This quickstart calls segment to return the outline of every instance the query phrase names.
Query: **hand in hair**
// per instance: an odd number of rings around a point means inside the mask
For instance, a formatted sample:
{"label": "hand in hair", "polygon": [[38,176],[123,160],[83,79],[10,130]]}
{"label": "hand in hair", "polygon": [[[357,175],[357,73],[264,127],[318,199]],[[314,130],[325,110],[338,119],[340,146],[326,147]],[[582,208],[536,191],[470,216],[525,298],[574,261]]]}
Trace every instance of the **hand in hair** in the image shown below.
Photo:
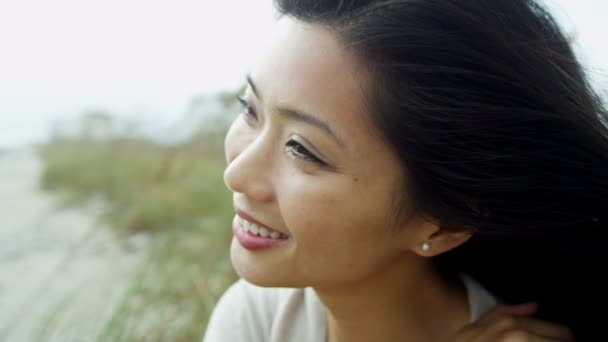
{"label": "hand in hair", "polygon": [[512,305],[501,305],[491,310],[483,316],[477,321],[466,326],[457,332],[457,335],[448,340],[452,342],[563,342],[574,341],[573,334],[567,327],[549,322],[530,317],[535,313],[537,306],[532,303],[530,304]]}

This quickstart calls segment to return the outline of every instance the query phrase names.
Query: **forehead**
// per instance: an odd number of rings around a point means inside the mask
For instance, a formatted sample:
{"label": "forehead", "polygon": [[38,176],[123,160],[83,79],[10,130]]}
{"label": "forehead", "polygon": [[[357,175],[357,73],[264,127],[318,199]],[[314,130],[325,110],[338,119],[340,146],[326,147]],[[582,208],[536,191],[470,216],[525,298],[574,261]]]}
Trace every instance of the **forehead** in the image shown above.
{"label": "forehead", "polygon": [[270,44],[252,72],[252,76],[263,97],[264,105],[292,108],[318,116],[330,124],[332,128],[345,138],[348,145],[352,145],[365,136],[371,136],[371,125],[368,118],[363,88],[366,81],[365,70],[350,51],[346,50],[329,30],[320,25],[305,23],[285,16],[278,22],[276,32]]}
{"label": "forehead", "polygon": [[366,71],[351,51],[345,49],[334,35],[327,29],[319,25],[308,24],[286,17],[279,21],[275,35],[251,74],[262,97],[264,108],[277,108],[284,107],[308,113],[317,116],[328,123],[332,130],[342,137],[347,147],[341,162],[346,164],[347,172],[369,185],[360,189],[368,189],[371,187],[392,188],[395,182],[401,182],[402,170],[398,157],[385,143],[373,127],[366,104],[364,88],[370,82]]}

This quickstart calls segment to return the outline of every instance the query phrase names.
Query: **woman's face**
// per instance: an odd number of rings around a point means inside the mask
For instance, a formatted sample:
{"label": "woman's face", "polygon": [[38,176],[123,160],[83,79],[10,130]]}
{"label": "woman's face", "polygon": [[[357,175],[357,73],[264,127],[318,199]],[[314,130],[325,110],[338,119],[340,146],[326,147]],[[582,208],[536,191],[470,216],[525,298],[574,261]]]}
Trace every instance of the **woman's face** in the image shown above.
{"label": "woman's face", "polygon": [[235,216],[236,235],[231,246],[232,263],[240,276],[258,285],[296,287],[337,285],[361,280],[381,270],[403,256],[408,232],[393,226],[394,200],[398,190],[403,188],[402,169],[396,155],[375,135],[365,109],[363,88],[366,81],[365,73],[354,57],[323,27],[304,23],[290,18],[282,18],[278,24],[277,34],[261,60],[251,72],[248,88],[244,94],[245,109],[232,125],[225,139],[227,166],[224,177],[227,185],[234,193],[234,205],[236,210],[272,229],[283,235],[278,239],[255,237],[241,230],[244,224]]}

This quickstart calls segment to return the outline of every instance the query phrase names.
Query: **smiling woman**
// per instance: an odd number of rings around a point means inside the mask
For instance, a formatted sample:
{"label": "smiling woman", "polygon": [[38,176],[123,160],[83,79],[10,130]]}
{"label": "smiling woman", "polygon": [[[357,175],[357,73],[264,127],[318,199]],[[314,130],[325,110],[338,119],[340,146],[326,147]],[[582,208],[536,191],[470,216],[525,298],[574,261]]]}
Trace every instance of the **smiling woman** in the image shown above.
{"label": "smiling woman", "polygon": [[247,78],[248,87],[240,97],[244,112],[234,121],[225,139],[225,184],[232,190],[236,215],[233,221],[232,263],[242,279],[229,289],[216,307],[205,336],[205,342],[254,341],[565,341],[574,339],[586,341],[597,332],[596,319],[583,314],[589,309],[583,297],[592,292],[595,301],[605,297],[600,281],[582,269],[599,267],[603,242],[604,201],[608,196],[608,132],[602,123],[606,113],[586,80],[564,36],[548,14],[533,1],[445,0],[324,1],[280,0],[275,3],[283,14],[272,44]]}

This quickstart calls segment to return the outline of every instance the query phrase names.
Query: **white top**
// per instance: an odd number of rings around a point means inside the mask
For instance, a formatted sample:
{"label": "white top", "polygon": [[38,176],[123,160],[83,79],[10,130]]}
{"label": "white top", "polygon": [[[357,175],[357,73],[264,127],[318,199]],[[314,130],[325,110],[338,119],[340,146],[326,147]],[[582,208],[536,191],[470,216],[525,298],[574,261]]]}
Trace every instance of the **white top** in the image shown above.
{"label": "white top", "polygon": [[[326,339],[327,328],[325,308],[312,288],[264,288],[253,285],[243,280],[239,280],[228,289],[217,304],[211,317],[202,342],[322,342]],[[497,304],[497,299],[471,277],[462,274],[462,279],[466,289],[470,308],[470,321],[474,322],[487,311]]]}

